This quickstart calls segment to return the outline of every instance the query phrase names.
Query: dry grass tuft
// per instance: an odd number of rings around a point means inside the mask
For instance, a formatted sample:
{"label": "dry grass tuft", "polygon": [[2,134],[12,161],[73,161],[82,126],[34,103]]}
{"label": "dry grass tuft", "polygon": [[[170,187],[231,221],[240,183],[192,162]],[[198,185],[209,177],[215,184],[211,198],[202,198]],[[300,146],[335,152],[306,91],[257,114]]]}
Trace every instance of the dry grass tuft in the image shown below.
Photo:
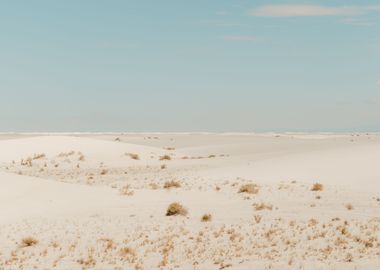
{"label": "dry grass tuft", "polygon": [[255,221],[257,224],[261,222],[262,216],[259,215],[255,215],[254,217]]}
{"label": "dry grass tuft", "polygon": [[169,181],[165,182],[163,187],[166,189],[176,188],[180,188],[181,186],[180,182],[172,180],[173,181]]}
{"label": "dry grass tuft", "polygon": [[238,192],[238,193],[242,193],[257,194],[259,192],[259,188],[258,185],[254,184],[245,184],[241,186]]}
{"label": "dry grass tuft", "polygon": [[323,185],[319,183],[314,183],[311,189],[311,191],[322,191],[323,189]]}
{"label": "dry grass tuft", "polygon": [[21,242],[21,246],[23,247],[27,247],[34,246],[38,243],[38,240],[32,237],[25,237],[27,238],[23,238]]}
{"label": "dry grass tuft", "polygon": [[254,204],[254,206],[256,211],[267,210],[272,210],[273,208],[273,206],[269,204],[261,203],[257,204],[259,203]]}
{"label": "dry grass tuft", "polygon": [[159,159],[160,161],[167,160],[171,160],[171,157],[168,155],[163,155],[165,156],[161,156]]}
{"label": "dry grass tuft", "polygon": [[181,205],[180,203],[176,202],[174,202],[169,205],[167,209],[166,216],[172,216],[179,215],[186,216],[188,212],[186,208]]}
{"label": "dry grass tuft", "polygon": [[201,221],[204,222],[210,222],[212,219],[212,215],[210,214],[205,214],[201,217]]}

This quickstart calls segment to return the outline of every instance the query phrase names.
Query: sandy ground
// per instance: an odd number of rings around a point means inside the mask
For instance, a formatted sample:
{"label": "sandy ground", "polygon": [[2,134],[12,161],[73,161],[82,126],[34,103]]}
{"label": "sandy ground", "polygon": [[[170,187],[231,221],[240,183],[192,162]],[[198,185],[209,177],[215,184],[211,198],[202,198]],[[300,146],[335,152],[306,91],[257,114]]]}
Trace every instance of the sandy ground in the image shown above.
{"label": "sandy ground", "polygon": [[[32,135],[2,134],[0,141],[0,269],[263,269],[380,269],[380,135],[376,134],[97,134]],[[169,205],[175,202],[180,204],[168,212]]]}

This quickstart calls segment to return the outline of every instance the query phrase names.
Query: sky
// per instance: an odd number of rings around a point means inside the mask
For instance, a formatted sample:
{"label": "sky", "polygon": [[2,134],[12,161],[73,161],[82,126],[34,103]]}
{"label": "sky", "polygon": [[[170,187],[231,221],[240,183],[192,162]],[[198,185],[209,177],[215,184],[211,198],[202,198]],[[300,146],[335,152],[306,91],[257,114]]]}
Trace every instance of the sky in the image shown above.
{"label": "sky", "polygon": [[0,1],[0,132],[192,132],[203,131],[216,132],[371,132],[380,131],[380,2],[367,0],[290,1],[246,0],[133,0],[22,0],[18,1]]}

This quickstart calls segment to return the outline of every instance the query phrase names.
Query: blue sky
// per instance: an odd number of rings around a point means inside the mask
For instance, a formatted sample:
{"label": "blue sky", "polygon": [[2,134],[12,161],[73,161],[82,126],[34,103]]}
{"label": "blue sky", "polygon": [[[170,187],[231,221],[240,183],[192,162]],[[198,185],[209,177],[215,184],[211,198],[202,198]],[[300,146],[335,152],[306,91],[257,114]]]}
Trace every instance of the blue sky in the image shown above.
{"label": "blue sky", "polygon": [[380,1],[258,1],[228,0],[158,1],[78,0],[52,1],[0,1],[0,131],[248,131],[380,131]]}

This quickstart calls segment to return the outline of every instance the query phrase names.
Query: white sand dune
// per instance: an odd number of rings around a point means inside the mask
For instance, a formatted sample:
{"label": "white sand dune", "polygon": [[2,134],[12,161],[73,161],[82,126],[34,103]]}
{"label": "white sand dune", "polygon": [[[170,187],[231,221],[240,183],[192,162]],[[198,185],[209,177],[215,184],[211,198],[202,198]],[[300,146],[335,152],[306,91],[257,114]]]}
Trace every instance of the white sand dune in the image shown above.
{"label": "white sand dune", "polygon": [[[94,134],[13,136],[0,134],[0,243],[0,269],[380,269],[380,172],[377,165],[380,154],[380,136],[376,134],[264,134]],[[166,216],[167,207],[174,202],[179,202],[188,210],[186,215]],[[164,188],[168,181],[174,181],[178,187]],[[321,183],[320,190],[312,190],[314,183]],[[200,220],[206,214],[210,214],[210,220]],[[126,153],[136,154],[139,158],[133,158]]]}
{"label": "white sand dune", "polygon": [[2,150],[0,156],[0,161],[8,161],[13,159],[15,160],[32,156],[37,153],[44,153],[49,156],[58,154],[62,152],[67,152],[71,150],[84,152],[98,157],[111,156],[119,156],[127,152],[138,153],[142,156],[148,156],[152,153],[163,153],[162,149],[158,149],[153,147],[132,144],[113,142],[88,138],[64,136],[36,136],[36,137],[16,139],[0,140],[0,147]]}

